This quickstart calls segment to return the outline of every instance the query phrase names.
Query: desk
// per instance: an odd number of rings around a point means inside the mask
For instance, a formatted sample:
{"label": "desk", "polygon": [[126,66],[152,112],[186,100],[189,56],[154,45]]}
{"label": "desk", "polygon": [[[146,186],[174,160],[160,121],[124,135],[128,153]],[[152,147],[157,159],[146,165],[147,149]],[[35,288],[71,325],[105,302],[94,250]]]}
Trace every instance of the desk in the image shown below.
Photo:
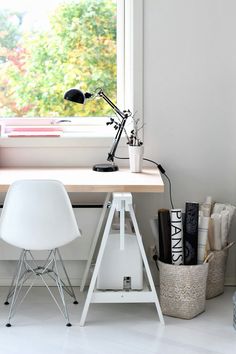
{"label": "desk", "polygon": [[130,173],[128,169],[120,169],[119,171],[112,173],[93,172],[91,168],[0,168],[0,192],[6,192],[11,184],[16,180],[23,179],[53,179],[60,180],[65,185],[67,192],[95,192],[93,193],[103,192],[107,193],[112,192],[143,192],[164,192],[164,185],[160,175],[157,169],[144,169],[142,173]]}
{"label": "desk", "polygon": [[[157,169],[144,169],[142,173],[130,173],[128,169],[121,169],[116,172],[107,173],[95,172],[88,168],[0,168],[0,192],[6,192],[11,184],[15,181],[21,179],[52,179],[59,180],[65,185],[67,192],[85,192],[94,193],[103,192],[107,193],[106,197],[87,263],[81,286],[81,290],[83,290],[96,245],[106,213],[108,202],[112,193],[116,192],[112,203],[99,252],[81,319],[80,325],[83,326],[85,322],[90,302],[151,302],[155,303],[161,323],[164,323],[163,317],[148,263],[142,242],[132,205],[132,198],[131,193],[148,192],[164,192],[164,185],[159,172]],[[131,217],[147,276],[151,290],[143,292],[138,291],[124,292],[120,292],[117,298],[117,292],[101,292],[97,294],[94,293],[96,281],[111,225],[113,216],[117,209],[120,213],[123,223],[121,223],[121,233],[124,233],[124,217],[125,211],[129,212]]]}

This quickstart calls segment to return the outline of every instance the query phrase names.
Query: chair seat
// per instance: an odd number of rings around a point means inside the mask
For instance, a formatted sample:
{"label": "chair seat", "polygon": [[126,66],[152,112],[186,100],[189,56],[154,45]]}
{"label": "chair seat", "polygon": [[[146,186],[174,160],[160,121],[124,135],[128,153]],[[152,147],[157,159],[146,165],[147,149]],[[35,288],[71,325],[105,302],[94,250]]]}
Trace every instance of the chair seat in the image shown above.
{"label": "chair seat", "polygon": [[5,200],[0,223],[0,235],[3,240],[14,246],[25,249],[36,250],[48,250],[60,247],[72,241],[76,238],[80,236],[80,233],[69,198],[64,186],[61,182],[52,180],[20,180],[12,184],[9,189]]}

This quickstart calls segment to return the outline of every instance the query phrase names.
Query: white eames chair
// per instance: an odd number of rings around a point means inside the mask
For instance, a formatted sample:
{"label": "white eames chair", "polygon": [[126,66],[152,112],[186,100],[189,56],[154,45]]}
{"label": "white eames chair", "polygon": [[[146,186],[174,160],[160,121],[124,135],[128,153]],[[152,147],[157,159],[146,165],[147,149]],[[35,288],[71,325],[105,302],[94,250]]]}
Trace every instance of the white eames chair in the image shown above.
{"label": "white eames chair", "polygon": [[[21,255],[5,303],[7,305],[11,302],[8,320],[6,326],[10,327],[12,318],[15,312],[17,305],[22,302],[32,287],[36,278],[40,278],[49,291],[56,304],[66,320],[66,325],[71,327],[64,295],[64,291],[68,293],[74,300],[74,304],[78,304],[72,287],[58,248],[67,244],[77,238],[80,234],[70,200],[64,186],[61,182],[53,180],[20,180],[13,183],[10,187],[6,196],[0,221],[0,236],[3,240],[12,245],[22,249]],[[42,266],[38,265],[32,252],[36,250],[48,250],[48,255]],[[61,306],[54,296],[45,279],[47,277],[54,280],[57,286],[61,301]],[[19,299],[22,292],[22,287],[32,276],[32,281],[28,287],[22,299]],[[66,283],[62,280],[58,270],[58,264],[60,261],[66,281]]]}

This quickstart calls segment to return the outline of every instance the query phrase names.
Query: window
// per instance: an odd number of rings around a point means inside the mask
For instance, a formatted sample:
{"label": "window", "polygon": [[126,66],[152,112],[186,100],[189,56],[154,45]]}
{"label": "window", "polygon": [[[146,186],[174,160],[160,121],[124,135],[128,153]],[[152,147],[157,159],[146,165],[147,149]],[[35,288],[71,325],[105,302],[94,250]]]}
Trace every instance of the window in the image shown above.
{"label": "window", "polygon": [[88,105],[77,107],[73,104],[62,100],[64,90],[79,83],[81,90],[95,89],[101,86],[115,101],[117,92],[116,81],[116,0],[54,0],[37,2],[33,0],[0,0],[0,19],[0,116],[7,117],[37,117],[98,116],[110,114],[110,109],[102,100],[92,102]]}
{"label": "window", "polygon": [[24,125],[51,124],[66,119],[70,120],[72,129],[74,125],[91,126],[95,121],[88,118],[92,116],[96,118],[96,125],[105,124],[101,116],[111,115],[110,107],[101,99],[82,106],[71,103],[63,100],[64,92],[68,89],[76,86],[86,91],[92,91],[98,87],[102,87],[109,97],[122,109],[128,108],[142,116],[142,0],[55,0],[36,2],[32,0],[0,0],[0,116],[4,118],[5,124]]}

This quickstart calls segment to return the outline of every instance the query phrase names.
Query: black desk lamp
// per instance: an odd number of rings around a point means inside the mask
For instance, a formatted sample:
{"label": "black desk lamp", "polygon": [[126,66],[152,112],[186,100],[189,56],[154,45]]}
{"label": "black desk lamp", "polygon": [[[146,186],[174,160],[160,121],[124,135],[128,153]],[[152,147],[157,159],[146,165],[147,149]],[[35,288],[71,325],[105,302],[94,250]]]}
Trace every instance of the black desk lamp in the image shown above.
{"label": "black desk lamp", "polygon": [[69,89],[64,95],[64,99],[74,102],[78,103],[83,104],[85,103],[87,99],[94,98],[98,96],[104,99],[112,108],[115,113],[121,117],[121,121],[118,125],[118,129],[115,137],[110,151],[108,154],[107,161],[109,161],[112,163],[97,164],[93,166],[93,171],[104,172],[113,172],[118,170],[118,166],[114,164],[114,159],[115,153],[125,125],[127,118],[132,115],[130,111],[121,111],[107,96],[101,88],[95,94],[87,93],[89,92],[84,93],[77,89]]}

